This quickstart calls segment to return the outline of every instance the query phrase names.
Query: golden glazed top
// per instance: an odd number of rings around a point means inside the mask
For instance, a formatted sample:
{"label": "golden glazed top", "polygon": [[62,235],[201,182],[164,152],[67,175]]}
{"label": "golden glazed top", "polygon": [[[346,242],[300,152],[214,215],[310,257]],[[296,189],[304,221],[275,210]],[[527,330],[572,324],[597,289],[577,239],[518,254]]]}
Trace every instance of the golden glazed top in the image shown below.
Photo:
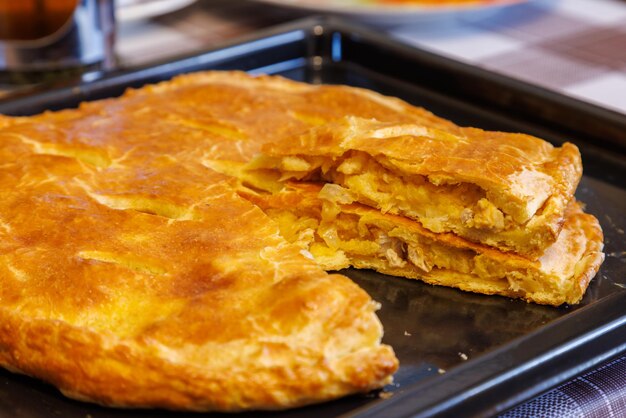
{"label": "golden glazed top", "polygon": [[[236,195],[227,177],[202,165],[206,157],[244,159],[274,132],[262,121],[276,103],[272,78],[254,80],[241,74],[210,74],[182,77],[172,82],[129,92],[121,98],[83,104],[80,108],[24,118],[0,118],[0,259],[0,365],[48,380],[72,397],[114,405],[214,410],[271,409],[302,405],[383,386],[398,365],[390,347],[380,344],[382,328],[374,313],[377,307],[365,292],[343,276],[327,274],[279,236],[277,227],[256,207]],[[263,110],[247,118],[246,102]],[[256,91],[238,80],[257,82],[261,92]],[[267,95],[262,94],[265,79],[269,86]],[[306,124],[293,117],[292,126]],[[276,84],[301,85],[280,80]]]}
{"label": "golden glazed top", "polygon": [[[570,199],[582,173],[582,166],[579,152],[575,145],[568,143],[558,148],[543,140],[528,135],[486,131],[474,128],[456,128],[448,129],[426,124],[401,124],[349,117],[341,121],[308,131],[295,140],[285,140],[267,144],[262,150],[269,156],[322,157],[309,166],[303,166],[303,171],[332,166],[334,161],[351,152],[360,152],[372,157],[395,175],[409,179],[413,176],[426,176],[429,182],[438,185],[467,183],[477,185],[488,193],[494,194],[503,202],[509,199],[529,207],[518,221],[526,222],[548,198],[562,189],[567,189],[566,202]],[[286,172],[299,170],[280,167]]]}

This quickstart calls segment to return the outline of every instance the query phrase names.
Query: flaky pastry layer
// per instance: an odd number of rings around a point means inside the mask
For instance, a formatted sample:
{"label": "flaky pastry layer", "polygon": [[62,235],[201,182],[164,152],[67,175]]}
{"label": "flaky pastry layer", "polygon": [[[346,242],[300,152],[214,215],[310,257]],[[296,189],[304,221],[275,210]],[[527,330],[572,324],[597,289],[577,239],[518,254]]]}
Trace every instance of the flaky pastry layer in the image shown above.
{"label": "flaky pastry layer", "polygon": [[335,270],[350,267],[373,269],[389,275],[418,279],[432,284],[448,286],[484,294],[496,294],[542,304],[558,306],[564,303],[575,304],[580,301],[590,281],[603,261],[603,236],[598,222],[592,215],[584,214],[578,203],[572,202],[567,209],[563,228],[556,242],[550,246],[537,261],[469,241],[449,233],[433,233],[416,222],[405,217],[383,213],[365,205],[341,201],[341,194],[336,194],[334,185],[314,183],[290,183],[286,189],[274,194],[257,193],[244,188],[240,193],[260,207],[279,224],[283,236],[310,253],[313,258],[326,269]]}
{"label": "flaky pastry layer", "polygon": [[264,173],[271,169],[280,173],[280,180],[299,179],[328,182],[343,186],[346,195],[354,200],[379,209],[386,213],[398,214],[417,220],[426,228],[434,232],[452,232],[467,239],[534,258],[539,257],[547,247],[557,239],[568,203],[571,199],[581,176],[582,170],[580,155],[575,145],[566,143],[559,149],[542,140],[527,135],[490,132],[470,128],[449,130],[427,125],[388,123],[350,117],[343,121],[306,132],[297,139],[267,144],[263,149],[264,154],[250,163],[249,170]]}

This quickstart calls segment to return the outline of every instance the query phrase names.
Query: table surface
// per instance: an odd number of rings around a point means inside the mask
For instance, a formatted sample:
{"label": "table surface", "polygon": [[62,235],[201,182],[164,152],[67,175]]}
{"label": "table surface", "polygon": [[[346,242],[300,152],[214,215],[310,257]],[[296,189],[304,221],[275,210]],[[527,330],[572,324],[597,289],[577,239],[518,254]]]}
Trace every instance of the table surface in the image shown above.
{"label": "table surface", "polygon": [[[416,16],[414,23],[403,20],[402,25],[378,27],[402,42],[534,84],[626,115],[626,2],[619,0],[535,0],[502,9],[444,15],[433,19]],[[152,7],[147,3],[164,2],[160,0],[118,0],[118,17],[116,53],[119,66],[130,68],[188,53],[205,50],[269,26],[305,16],[303,12],[271,7],[250,1],[214,0],[171,0],[170,10]],[[501,418],[544,417],[626,417],[626,356],[613,360],[586,374],[503,414]],[[141,2],[148,4],[144,11],[135,7]],[[171,10],[176,2],[181,5],[180,9]]]}

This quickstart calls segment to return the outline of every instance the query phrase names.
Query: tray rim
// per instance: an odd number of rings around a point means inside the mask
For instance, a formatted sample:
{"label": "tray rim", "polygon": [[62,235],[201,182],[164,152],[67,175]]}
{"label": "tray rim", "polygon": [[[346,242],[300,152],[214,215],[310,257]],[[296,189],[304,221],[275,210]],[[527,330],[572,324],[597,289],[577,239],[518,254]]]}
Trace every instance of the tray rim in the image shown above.
{"label": "tray rim", "polygon": [[[501,412],[584,372],[608,360],[626,352],[626,314],[620,313],[626,302],[626,290],[620,290],[615,293],[571,313],[463,364],[456,366],[449,372],[437,378],[437,382],[416,383],[407,387],[390,398],[377,400],[343,415],[352,417],[389,416],[439,416],[461,411],[465,415]],[[126,85],[158,75],[168,74],[172,69],[186,66],[211,65],[236,58],[242,51],[240,46],[264,42],[272,38],[274,42],[313,42],[313,48],[308,49],[306,58],[321,55],[337,63],[338,56],[328,55],[329,34],[338,33],[358,38],[381,47],[387,47],[399,54],[424,58],[451,71],[468,72],[474,77],[492,77],[499,83],[509,83],[509,88],[545,95],[552,100],[563,100],[564,104],[593,115],[600,114],[611,119],[622,114],[535,86],[456,61],[407,45],[399,44],[389,37],[352,23],[345,22],[338,18],[323,18],[315,17],[300,20],[262,30],[198,54],[187,55],[129,70],[118,71],[95,80],[0,100],[0,113],[10,108],[58,101],[60,97],[82,97],[115,86]],[[568,352],[583,352],[590,357],[585,361],[574,365],[566,363],[552,370],[544,381],[522,391],[509,391],[508,398],[487,406],[481,404],[484,398],[500,394],[505,384],[517,379],[536,379],[540,369],[561,363]],[[467,372],[482,366],[486,368],[480,379],[467,379]],[[437,394],[427,402],[417,402],[428,388]],[[524,359],[514,367],[508,359],[513,351]],[[559,334],[560,343],[556,344],[543,336]],[[531,348],[542,352],[540,356],[533,356],[523,352]],[[587,327],[576,326],[580,319],[592,320]]]}

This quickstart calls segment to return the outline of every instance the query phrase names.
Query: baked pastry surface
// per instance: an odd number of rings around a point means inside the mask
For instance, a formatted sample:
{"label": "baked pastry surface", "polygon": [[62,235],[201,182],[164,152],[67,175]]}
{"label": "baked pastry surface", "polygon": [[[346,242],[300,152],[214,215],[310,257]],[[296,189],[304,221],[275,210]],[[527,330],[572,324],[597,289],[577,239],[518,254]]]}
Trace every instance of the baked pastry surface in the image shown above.
{"label": "baked pastry surface", "polygon": [[285,189],[273,194],[255,192],[244,187],[239,191],[242,195],[260,207],[279,224],[282,236],[307,251],[324,269],[337,270],[350,267],[374,269],[384,274],[422,280],[428,283],[447,286],[484,294],[496,294],[542,304],[558,306],[564,303],[575,304],[579,302],[604,259],[602,231],[596,218],[583,212],[578,202],[572,201],[566,210],[563,228],[556,242],[549,246],[538,260],[531,260],[515,254],[503,252],[488,246],[471,242],[450,233],[434,233],[406,217],[384,213],[362,204],[344,200],[336,185],[316,183],[289,183]]}
{"label": "baked pastry surface", "polygon": [[341,275],[329,275],[280,236],[277,226],[258,208],[236,195],[228,177],[202,165],[205,150],[242,158],[240,151],[257,147],[229,137],[237,128],[216,127],[199,116],[187,115],[194,123],[169,117],[165,104],[177,99],[180,109],[191,109],[199,103],[184,97],[200,95],[198,84],[185,95],[173,86],[187,87],[187,78],[128,94],[122,98],[84,104],[82,108],[5,121],[0,132],[0,233],[2,237],[0,255],[0,364],[7,369],[47,380],[70,397],[114,406],[229,411],[294,407],[378,388],[389,383],[398,363],[391,348],[380,343],[382,328],[375,314],[378,305],[351,281]]}
{"label": "baked pastry surface", "polygon": [[582,173],[580,154],[574,144],[566,143],[559,149],[540,139],[526,135],[484,131],[471,128],[449,130],[421,124],[401,124],[349,117],[344,120],[306,132],[296,140],[291,139],[267,144],[263,149],[264,155],[250,163],[250,169],[264,171],[273,169],[279,172],[281,180],[294,179],[325,181],[341,185],[352,199],[377,208],[386,213],[398,214],[417,220],[426,228],[434,232],[453,232],[459,236],[497,248],[536,258],[557,239],[568,203],[572,198]]}

